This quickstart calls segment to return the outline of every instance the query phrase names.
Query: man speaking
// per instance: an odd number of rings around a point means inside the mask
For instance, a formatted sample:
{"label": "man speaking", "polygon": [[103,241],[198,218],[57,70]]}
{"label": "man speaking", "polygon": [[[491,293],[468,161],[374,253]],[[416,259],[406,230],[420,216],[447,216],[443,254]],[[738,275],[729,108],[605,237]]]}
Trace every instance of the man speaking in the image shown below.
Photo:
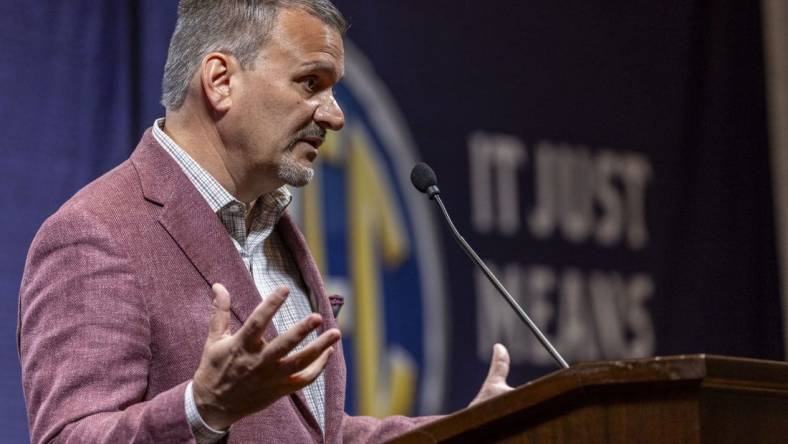
{"label": "man speaking", "polygon": [[[425,418],[386,418],[350,417],[344,413],[345,368],[336,321],[321,278],[303,238],[285,209],[292,199],[286,186],[305,186],[313,176],[312,164],[328,131],[340,131],[345,120],[331,89],[343,76],[345,18],[328,0],[181,0],[165,69],[162,101],[167,113],[147,131],[129,159],[79,192],[44,223],[31,246],[20,291],[18,338],[32,442],[294,442],[371,442],[387,439],[429,420]],[[489,375],[473,403],[507,391],[508,356],[503,346],[495,346]]]}

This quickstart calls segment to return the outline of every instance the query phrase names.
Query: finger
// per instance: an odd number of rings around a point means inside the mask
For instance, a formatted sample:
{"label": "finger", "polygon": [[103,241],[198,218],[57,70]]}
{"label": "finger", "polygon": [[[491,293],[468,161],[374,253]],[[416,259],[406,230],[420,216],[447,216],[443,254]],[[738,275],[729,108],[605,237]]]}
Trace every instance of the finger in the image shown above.
{"label": "finger", "polygon": [[274,315],[281,306],[289,293],[289,289],[285,287],[279,287],[265,298],[255,309],[252,313],[246,320],[236,334],[236,337],[243,342],[244,346],[249,349],[257,349],[261,344],[263,333],[271,321]]}
{"label": "finger", "polygon": [[505,383],[507,378],[510,366],[510,358],[507,349],[501,344],[495,344],[493,347],[493,354],[488,374],[485,380],[486,383],[496,384]]}
{"label": "finger", "polygon": [[330,329],[322,334],[303,349],[284,358],[280,362],[282,371],[286,374],[292,374],[303,370],[322,355],[328,349],[338,342],[341,337],[341,332],[337,329]]}
{"label": "finger", "polygon": [[308,336],[310,332],[319,326],[322,322],[321,316],[316,314],[311,314],[300,321],[295,325],[279,336],[270,342],[266,348],[266,359],[278,360],[286,355],[305,338]]}
{"label": "finger", "polygon": [[334,347],[324,350],[322,354],[308,366],[300,372],[293,374],[289,377],[290,382],[299,388],[303,388],[313,382],[318,377],[325,367],[331,355],[334,351]]}
{"label": "finger", "polygon": [[213,298],[212,304],[213,310],[209,324],[208,342],[213,342],[218,341],[228,331],[230,318],[230,294],[222,284],[216,283],[212,286]]}

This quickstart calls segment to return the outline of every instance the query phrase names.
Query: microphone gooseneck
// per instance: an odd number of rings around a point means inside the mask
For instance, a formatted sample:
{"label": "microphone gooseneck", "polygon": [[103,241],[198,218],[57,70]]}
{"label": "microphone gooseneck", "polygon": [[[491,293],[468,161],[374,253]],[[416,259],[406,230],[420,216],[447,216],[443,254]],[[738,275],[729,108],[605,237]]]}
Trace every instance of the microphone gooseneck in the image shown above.
{"label": "microphone gooseneck", "polygon": [[428,195],[430,199],[435,200],[455,239],[466,254],[483,272],[488,279],[495,287],[518,316],[529,328],[543,346],[562,368],[569,368],[568,364],[518,303],[514,299],[477,254],[465,240],[455,226],[439,195],[440,191],[437,186],[437,178],[433,170],[426,163],[418,163],[411,172],[411,180],[415,188]]}

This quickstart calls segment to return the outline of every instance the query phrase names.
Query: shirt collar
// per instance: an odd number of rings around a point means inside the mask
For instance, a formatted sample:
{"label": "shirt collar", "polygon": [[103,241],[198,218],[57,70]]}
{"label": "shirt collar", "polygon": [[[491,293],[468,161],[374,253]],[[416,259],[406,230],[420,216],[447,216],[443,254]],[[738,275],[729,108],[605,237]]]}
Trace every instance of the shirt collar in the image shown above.
{"label": "shirt collar", "polygon": [[[221,185],[210,173],[201,166],[185,151],[163,130],[165,119],[160,118],[155,120],[152,131],[154,137],[162,147],[175,161],[209,205],[213,212],[217,213],[226,208],[239,206],[246,210],[246,204],[238,200]],[[292,200],[292,196],[286,185],[262,196],[255,201],[255,206],[261,209],[263,213],[273,212],[277,221]],[[262,212],[255,209],[254,220],[260,216]]]}

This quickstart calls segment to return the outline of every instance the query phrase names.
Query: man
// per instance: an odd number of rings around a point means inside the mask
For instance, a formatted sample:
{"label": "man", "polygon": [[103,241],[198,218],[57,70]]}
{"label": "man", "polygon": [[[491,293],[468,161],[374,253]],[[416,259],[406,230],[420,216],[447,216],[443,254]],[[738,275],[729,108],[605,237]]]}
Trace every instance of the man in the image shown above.
{"label": "man", "polygon": [[[344,19],[328,0],[182,0],[165,71],[162,94],[167,116],[147,131],[130,159],[79,192],[42,226],[31,248],[20,293],[19,346],[32,442],[87,442],[306,442],[379,441],[406,431],[430,418],[352,418],[343,413],[345,374],[340,335],[321,279],[302,237],[285,211],[291,197],[285,185],[302,186],[311,181],[313,163],[327,130],[340,131],[345,119],[331,91],[344,71]],[[507,391],[508,356],[503,346],[495,346],[490,372],[474,403]]]}

